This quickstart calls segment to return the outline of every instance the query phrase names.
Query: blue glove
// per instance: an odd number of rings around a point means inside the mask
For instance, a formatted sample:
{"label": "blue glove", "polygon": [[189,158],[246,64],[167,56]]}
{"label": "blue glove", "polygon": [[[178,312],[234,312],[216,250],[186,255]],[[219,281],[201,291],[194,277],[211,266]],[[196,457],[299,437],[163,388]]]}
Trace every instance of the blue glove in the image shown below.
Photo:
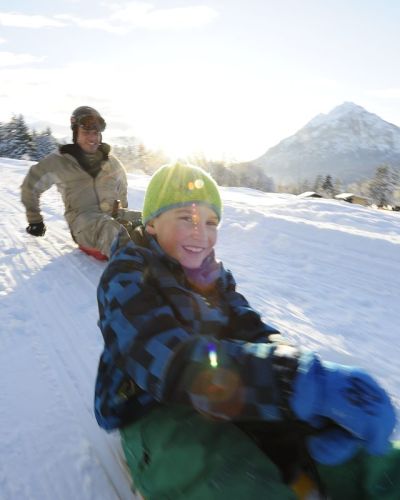
{"label": "blue glove", "polygon": [[[350,459],[363,446],[368,453],[377,455],[385,453],[388,448],[390,436],[396,423],[395,411],[387,394],[364,370],[358,368],[320,361],[315,354],[310,353],[302,356],[293,386],[293,394],[290,401],[291,406],[296,416],[317,429],[323,429],[326,425],[328,429],[310,437],[308,443],[309,450],[313,458],[319,462],[328,465],[335,465]],[[332,428],[332,421],[338,425]]]}

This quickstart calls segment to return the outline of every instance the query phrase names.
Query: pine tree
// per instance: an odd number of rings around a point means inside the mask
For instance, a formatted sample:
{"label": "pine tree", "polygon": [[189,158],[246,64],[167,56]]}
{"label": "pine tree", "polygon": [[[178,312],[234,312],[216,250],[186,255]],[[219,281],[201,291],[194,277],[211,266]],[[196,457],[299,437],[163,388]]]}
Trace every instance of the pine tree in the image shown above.
{"label": "pine tree", "polygon": [[6,139],[6,131],[5,124],[1,123],[0,124],[0,157],[6,157],[7,148]]}
{"label": "pine tree", "polygon": [[317,175],[314,182],[312,190],[317,193],[320,193],[322,190],[323,179],[321,175]]}
{"label": "pine tree", "polygon": [[393,196],[398,182],[396,178],[396,174],[392,171],[390,167],[386,165],[382,165],[377,167],[374,178],[370,181],[368,187],[369,195],[376,204],[381,207],[391,204],[393,200]]}
{"label": "pine tree", "polygon": [[332,177],[329,175],[327,175],[324,180],[321,187],[322,187],[322,189],[327,196],[332,197],[334,196],[334,188],[332,180]]}
{"label": "pine tree", "polygon": [[2,126],[2,139],[0,148],[2,156],[17,159],[30,159],[34,156],[35,148],[28,128],[25,122],[23,115],[14,116],[8,123]]}
{"label": "pine tree", "polygon": [[34,130],[32,133],[32,142],[35,148],[35,151],[31,159],[38,161],[45,157],[56,149],[58,144],[56,140],[53,136],[50,128],[48,127],[46,130],[38,134]]}

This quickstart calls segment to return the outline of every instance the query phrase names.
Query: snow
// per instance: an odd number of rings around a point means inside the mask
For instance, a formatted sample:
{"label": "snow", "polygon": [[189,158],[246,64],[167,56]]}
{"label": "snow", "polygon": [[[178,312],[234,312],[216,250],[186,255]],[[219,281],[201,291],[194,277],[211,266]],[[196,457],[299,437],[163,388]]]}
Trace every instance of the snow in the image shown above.
{"label": "snow", "polygon": [[[45,238],[35,238],[25,233],[26,219],[19,198],[19,188],[30,162],[0,159],[0,236],[0,318],[1,322],[0,347],[1,386],[0,395],[0,500],[95,500],[133,499],[117,433],[108,434],[98,427],[93,414],[93,388],[102,341],[97,325],[96,285],[106,264],[85,255],[78,250],[71,239],[64,219],[61,198],[54,187],[42,196],[42,207],[48,229]],[[362,366],[370,371],[390,393],[398,409],[400,405],[400,344],[398,340],[400,281],[400,213],[386,212],[327,199],[302,199],[288,194],[269,194],[245,188],[222,188],[225,207],[216,253],[233,272],[238,282],[238,288],[263,315],[266,321],[278,327],[291,341],[318,351],[324,359]],[[129,174],[129,199],[131,208],[140,209],[148,177]],[[400,438],[398,429],[393,437]]]}
{"label": "snow", "polygon": [[362,107],[352,102],[345,102],[334,108],[327,114],[319,114],[306,124],[304,128],[311,129],[322,126],[326,127],[333,126],[337,126],[341,121],[358,120],[376,129],[389,129],[393,132],[396,128],[398,132],[398,127],[383,120],[375,114],[369,112]]}
{"label": "snow", "polygon": [[383,120],[375,114],[369,112],[360,106],[350,102],[346,102],[341,105],[336,107],[329,114],[320,114],[313,119],[299,132],[306,137],[310,135],[314,138],[322,138],[323,134],[329,133],[330,137],[330,146],[332,149],[332,136],[337,135],[337,139],[333,142],[337,151],[350,152],[361,148],[374,150],[375,149],[382,151],[400,151],[400,140],[399,127]]}
{"label": "snow", "polygon": [[378,116],[351,102],[345,102],[326,114],[320,114],[315,117],[293,135],[283,140],[278,144],[270,149],[255,162],[265,170],[266,174],[271,176],[276,180],[291,182],[301,173],[303,179],[328,173],[339,176],[344,182],[350,182],[371,176],[371,167],[375,168],[381,164],[398,165],[400,152],[400,128],[383,120]]}

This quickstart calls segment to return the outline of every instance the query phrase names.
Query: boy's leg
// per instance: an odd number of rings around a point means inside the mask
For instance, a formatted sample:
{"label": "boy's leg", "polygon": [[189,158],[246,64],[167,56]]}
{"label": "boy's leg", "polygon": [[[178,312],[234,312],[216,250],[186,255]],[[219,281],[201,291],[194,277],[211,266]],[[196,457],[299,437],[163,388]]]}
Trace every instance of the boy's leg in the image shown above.
{"label": "boy's leg", "polygon": [[293,500],[297,497],[290,488],[282,482],[279,470],[261,451],[250,438],[233,424],[208,420],[190,409],[179,407],[163,407],[153,410],[149,415],[121,431],[123,449],[131,472],[134,484],[146,500],[180,499],[191,500],[241,500],[245,498],[267,498],[271,500]]}
{"label": "boy's leg", "polygon": [[400,442],[395,442],[389,452],[383,456],[372,456],[365,453],[361,452],[353,459],[339,466],[331,467],[319,465],[318,470],[322,480],[327,490],[328,495],[331,500],[400,500]]}

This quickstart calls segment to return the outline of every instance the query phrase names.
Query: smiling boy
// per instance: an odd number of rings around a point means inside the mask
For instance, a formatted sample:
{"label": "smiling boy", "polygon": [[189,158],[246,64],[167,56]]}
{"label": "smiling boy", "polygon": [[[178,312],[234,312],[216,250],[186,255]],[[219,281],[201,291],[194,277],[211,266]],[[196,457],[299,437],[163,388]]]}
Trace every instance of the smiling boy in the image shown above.
{"label": "smiling boy", "polygon": [[216,242],[217,236],[218,217],[212,209],[206,206],[200,205],[198,206],[194,205],[190,207],[176,208],[163,213],[147,224],[146,231],[156,238],[159,244],[169,256],[175,259],[184,267],[191,269],[199,268],[204,260],[211,252]]}
{"label": "smiling boy", "polygon": [[98,287],[99,321],[105,344],[100,361],[95,391],[95,413],[99,424],[106,430],[120,429],[125,456],[135,484],[145,499],[204,500],[241,500],[245,498],[295,499],[300,478],[305,471],[333,499],[375,498],[372,494],[379,489],[379,498],[394,499],[400,490],[400,452],[389,445],[388,440],[396,421],[392,404],[384,390],[361,369],[322,362],[316,354],[290,346],[275,329],[267,325],[237,290],[233,277],[215,257],[214,248],[222,215],[222,203],[218,187],[212,178],[200,168],[179,164],[163,166],[152,177],[147,188],[143,208],[143,225],[135,230],[130,241],[123,237],[117,241],[109,264],[103,274]]}

